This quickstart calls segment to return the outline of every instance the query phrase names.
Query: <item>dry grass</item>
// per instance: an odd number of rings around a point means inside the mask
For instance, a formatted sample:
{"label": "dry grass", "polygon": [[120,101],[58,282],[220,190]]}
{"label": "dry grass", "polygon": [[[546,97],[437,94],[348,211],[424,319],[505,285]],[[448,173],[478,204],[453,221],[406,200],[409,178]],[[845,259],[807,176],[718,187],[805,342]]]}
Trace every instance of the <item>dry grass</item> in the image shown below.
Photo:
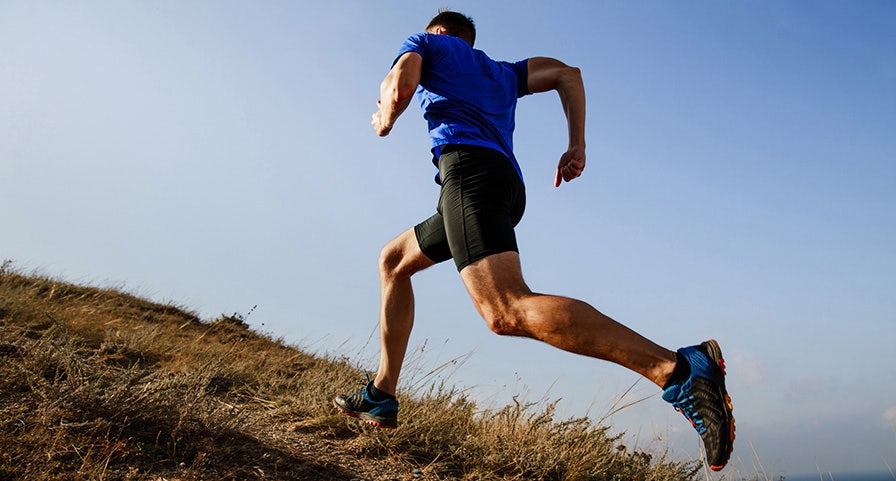
{"label": "dry grass", "polygon": [[334,394],[356,389],[362,372],[345,360],[312,356],[282,342],[249,330],[241,316],[224,316],[209,323],[176,306],[157,304],[117,290],[85,287],[14,271],[7,261],[0,269],[0,480],[37,479],[126,479],[141,480],[180,479],[375,480],[419,478],[437,480],[691,480],[699,471],[698,464],[673,462],[663,455],[627,451],[607,429],[586,419],[555,420],[554,406],[518,403],[495,410],[482,410],[452,386],[432,385],[402,395],[402,427],[393,431],[377,430],[335,413],[330,401]]}

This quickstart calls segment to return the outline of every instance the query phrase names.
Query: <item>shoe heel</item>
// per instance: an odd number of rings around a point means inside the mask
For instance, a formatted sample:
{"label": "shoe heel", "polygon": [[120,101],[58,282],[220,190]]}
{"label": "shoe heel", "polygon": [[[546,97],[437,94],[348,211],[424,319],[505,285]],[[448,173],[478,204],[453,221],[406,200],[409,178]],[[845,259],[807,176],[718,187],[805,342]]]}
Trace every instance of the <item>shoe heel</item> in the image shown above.
{"label": "shoe heel", "polygon": [[721,349],[717,341],[713,339],[704,343],[704,347],[706,348],[707,354],[720,368],[723,376],[727,374],[726,369],[725,362],[722,355]]}

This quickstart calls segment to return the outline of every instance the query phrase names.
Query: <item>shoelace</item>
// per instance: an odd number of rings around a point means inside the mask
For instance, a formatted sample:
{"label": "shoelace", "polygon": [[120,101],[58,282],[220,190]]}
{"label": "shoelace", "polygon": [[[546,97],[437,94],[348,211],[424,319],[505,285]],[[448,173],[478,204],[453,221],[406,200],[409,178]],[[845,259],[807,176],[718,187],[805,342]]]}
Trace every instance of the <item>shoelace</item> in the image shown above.
{"label": "shoelace", "polygon": [[702,435],[706,430],[701,416],[697,411],[695,405],[693,404],[694,396],[690,395],[680,401],[674,402],[673,406],[675,410],[683,414],[691,423],[698,433]]}
{"label": "shoelace", "polygon": [[351,394],[346,398],[346,402],[351,406],[360,407],[365,400],[365,397],[367,386],[371,381],[371,379],[368,372],[365,371],[365,376],[368,382],[364,383],[362,388],[355,392]]}
{"label": "shoelace", "polygon": [[360,390],[355,392],[350,395],[346,399],[347,404],[353,407],[353,408],[357,408],[361,406],[364,400],[364,387]]}

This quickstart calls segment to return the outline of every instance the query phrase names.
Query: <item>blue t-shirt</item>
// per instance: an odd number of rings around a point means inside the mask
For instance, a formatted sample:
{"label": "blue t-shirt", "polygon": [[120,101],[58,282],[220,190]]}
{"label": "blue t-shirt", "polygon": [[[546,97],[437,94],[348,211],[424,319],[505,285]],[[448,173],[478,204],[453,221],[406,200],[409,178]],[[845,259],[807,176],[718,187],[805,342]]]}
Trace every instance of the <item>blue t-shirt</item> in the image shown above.
{"label": "blue t-shirt", "polygon": [[510,159],[522,179],[522,173],[513,153],[513,133],[515,126],[515,109],[518,98],[530,93],[527,86],[528,69],[526,60],[513,63],[493,60],[480,50],[474,49],[465,41],[454,36],[422,33],[409,36],[400,49],[395,61],[407,52],[419,53],[423,59],[421,79],[416,94],[428,126],[434,154],[437,158],[441,146],[452,144],[474,145],[491,148],[501,152]]}

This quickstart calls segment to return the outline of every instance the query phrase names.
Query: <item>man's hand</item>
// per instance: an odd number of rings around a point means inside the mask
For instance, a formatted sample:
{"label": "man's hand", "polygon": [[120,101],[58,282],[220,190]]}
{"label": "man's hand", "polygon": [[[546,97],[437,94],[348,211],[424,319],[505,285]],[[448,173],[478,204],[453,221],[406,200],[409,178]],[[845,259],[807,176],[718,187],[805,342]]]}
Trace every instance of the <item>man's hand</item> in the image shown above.
{"label": "man's hand", "polygon": [[568,149],[560,158],[556,172],[554,186],[558,188],[561,184],[561,180],[568,182],[580,176],[585,168],[586,159],[584,146],[576,145]]}
{"label": "man's hand", "polygon": [[371,123],[377,135],[381,137],[387,136],[390,132],[393,126],[388,125],[388,119],[384,117],[382,110],[382,105],[381,101],[377,101],[378,109],[372,116],[372,120]]}

